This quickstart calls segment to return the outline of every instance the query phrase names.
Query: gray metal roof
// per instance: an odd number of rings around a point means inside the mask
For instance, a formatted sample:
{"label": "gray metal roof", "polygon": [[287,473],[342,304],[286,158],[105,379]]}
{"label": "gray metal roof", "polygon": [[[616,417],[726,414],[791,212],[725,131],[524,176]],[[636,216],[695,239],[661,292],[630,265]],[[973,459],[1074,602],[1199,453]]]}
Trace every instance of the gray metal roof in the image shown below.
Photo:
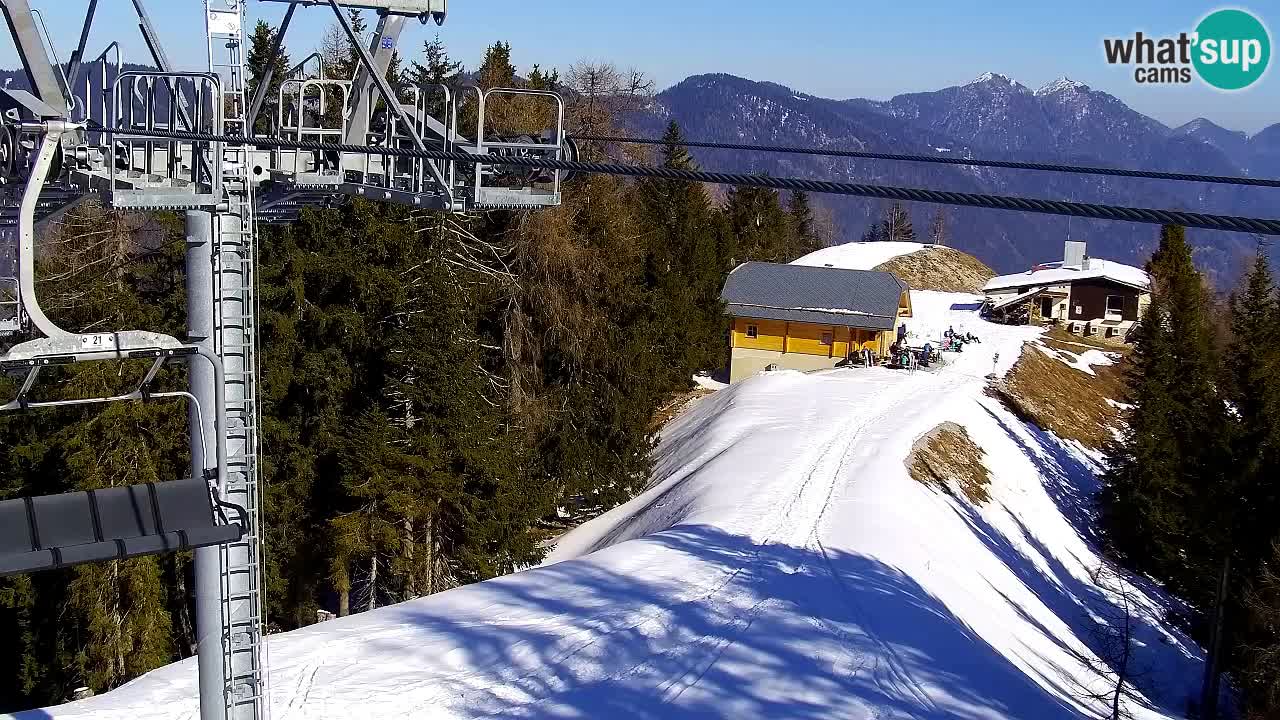
{"label": "gray metal roof", "polygon": [[728,277],[721,296],[727,305],[726,313],[732,316],[825,324],[889,331],[895,327],[901,294],[908,286],[889,272],[814,267],[758,262],[748,262],[737,267]]}

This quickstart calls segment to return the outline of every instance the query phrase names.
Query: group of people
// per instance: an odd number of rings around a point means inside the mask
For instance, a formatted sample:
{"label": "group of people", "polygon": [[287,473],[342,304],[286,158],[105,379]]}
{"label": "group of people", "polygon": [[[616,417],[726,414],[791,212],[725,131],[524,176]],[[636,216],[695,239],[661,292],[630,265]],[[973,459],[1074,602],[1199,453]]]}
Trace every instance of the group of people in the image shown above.
{"label": "group of people", "polygon": [[890,348],[890,367],[902,368],[929,367],[932,362],[937,359],[934,353],[934,349],[931,343],[926,343],[923,348],[917,349],[912,348],[903,341],[896,341]]}
{"label": "group of people", "polygon": [[979,343],[981,342],[979,337],[969,332],[962,333],[957,333],[951,326],[943,334],[944,339],[943,350],[958,352],[962,352],[964,344]]}
{"label": "group of people", "polygon": [[890,347],[888,359],[890,367],[905,368],[929,367],[933,363],[941,360],[938,351],[961,352],[964,344],[981,343],[980,338],[970,332],[956,332],[952,326],[943,333],[943,345],[938,349],[930,342],[926,342],[922,348],[911,348],[901,332],[899,337]]}

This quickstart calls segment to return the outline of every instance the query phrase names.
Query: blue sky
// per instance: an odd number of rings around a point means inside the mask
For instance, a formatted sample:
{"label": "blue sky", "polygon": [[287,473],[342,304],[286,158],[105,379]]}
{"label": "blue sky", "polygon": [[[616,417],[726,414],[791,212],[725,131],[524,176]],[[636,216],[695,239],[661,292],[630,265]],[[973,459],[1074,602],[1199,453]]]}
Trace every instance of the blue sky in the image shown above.
{"label": "blue sky", "polygon": [[[454,55],[474,67],[487,44],[499,39],[511,42],[517,66],[564,67],[579,59],[606,60],[646,71],[662,88],[696,73],[727,72],[758,80],[769,80],[820,96],[878,98],[965,83],[988,70],[1005,74],[1034,89],[1064,75],[1116,95],[1136,109],[1174,126],[1201,115],[1229,128],[1254,132],[1280,119],[1280,57],[1260,83],[1241,93],[1223,94],[1201,85],[1143,87],[1134,83],[1130,70],[1105,65],[1101,45],[1103,37],[1131,35],[1136,30],[1165,36],[1192,29],[1199,18],[1222,4],[1184,0],[1076,0],[1068,4],[1019,0],[954,1],[937,0],[650,0],[641,3],[616,0],[452,0],[448,22],[438,30]],[[202,0],[145,0],[170,54],[181,66],[194,69],[205,64]],[[128,61],[146,59],[129,0],[102,0],[89,47],[94,55],[112,39],[121,39]],[[87,0],[30,0],[44,12],[63,60],[76,41]],[[313,50],[332,17],[326,7],[299,8],[287,47],[298,58]],[[422,43],[438,29],[415,24],[400,43],[406,54],[419,54]],[[285,11],[282,4],[250,0],[250,14],[276,23]],[[1239,5],[1260,15],[1279,43],[1280,9],[1267,14],[1262,1]],[[16,67],[16,56],[7,40],[0,47],[0,66]]]}

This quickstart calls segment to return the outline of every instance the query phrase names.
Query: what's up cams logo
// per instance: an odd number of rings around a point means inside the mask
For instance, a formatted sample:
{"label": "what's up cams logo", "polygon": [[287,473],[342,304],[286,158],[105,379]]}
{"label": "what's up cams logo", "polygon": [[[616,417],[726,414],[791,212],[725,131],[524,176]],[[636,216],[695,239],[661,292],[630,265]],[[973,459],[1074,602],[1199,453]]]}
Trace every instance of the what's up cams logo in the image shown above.
{"label": "what's up cams logo", "polygon": [[1271,39],[1267,29],[1258,17],[1246,11],[1237,9],[1220,9],[1209,14],[1200,21],[1193,32],[1183,32],[1174,37],[1149,37],[1138,31],[1131,37],[1106,38],[1103,42],[1106,61],[1112,65],[1134,65],[1134,81],[1143,84],[1190,84],[1195,75],[1214,88],[1227,91],[1242,90],[1255,84],[1265,73],[1271,57]]}

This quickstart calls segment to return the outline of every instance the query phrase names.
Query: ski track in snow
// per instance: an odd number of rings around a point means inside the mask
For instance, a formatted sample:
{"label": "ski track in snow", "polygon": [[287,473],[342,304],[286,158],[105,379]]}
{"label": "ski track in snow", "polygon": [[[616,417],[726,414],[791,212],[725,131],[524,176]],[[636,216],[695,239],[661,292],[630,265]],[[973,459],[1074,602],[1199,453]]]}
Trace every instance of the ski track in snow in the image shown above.
{"label": "ski track in snow", "polygon": [[[817,543],[816,529],[843,475],[845,464],[855,445],[853,441],[871,423],[887,415],[887,410],[873,421],[853,422],[833,433],[813,455],[804,479],[791,497],[778,522],[759,545],[780,542],[793,546]],[[606,681],[615,681],[624,677],[640,675],[659,678],[654,689],[654,697],[665,703],[677,700],[684,691],[694,686],[718,660],[737,635],[749,629],[755,616],[768,606],[778,605],[776,600],[769,598],[753,604],[744,612],[725,618],[720,632],[704,635],[690,643],[681,643],[668,647],[641,663],[609,677]],[[734,584],[751,585],[764,581],[750,569],[761,558],[758,554],[729,576],[727,581],[700,600],[709,600]],[[839,459],[834,471],[827,467],[831,458],[838,454]],[[802,566],[785,569],[788,574],[800,573]],[[811,616],[828,633],[834,630],[821,624],[821,618]],[[904,394],[899,390],[894,397],[894,403]],[[740,589],[736,594],[746,596]]]}
{"label": "ski track in snow", "polygon": [[[1099,682],[1079,668],[1092,651],[1088,631],[1109,594],[1085,582],[1099,561],[1078,516],[1095,465],[1092,457],[1020,423],[983,393],[988,372],[1005,373],[1038,331],[985,324],[974,315],[974,295],[915,292],[912,341],[937,340],[948,326],[983,336],[941,368],[911,374],[883,369],[767,373],[708,396],[665,428],[655,455],[654,484],[632,501],[565,535],[544,565],[518,574],[269,638],[274,717],[289,720],[340,718],[913,718],[917,720],[1100,717],[1076,689]],[[990,503],[979,509],[909,479],[903,462],[916,438],[946,420],[962,423],[985,452],[993,477]],[[106,695],[18,716],[24,720],[168,720],[194,716],[194,660],[164,667]],[[1150,699],[1132,708],[1144,720],[1171,717],[1199,674],[1199,650],[1155,619],[1171,604],[1154,590],[1140,597],[1143,657],[1155,670]]]}

